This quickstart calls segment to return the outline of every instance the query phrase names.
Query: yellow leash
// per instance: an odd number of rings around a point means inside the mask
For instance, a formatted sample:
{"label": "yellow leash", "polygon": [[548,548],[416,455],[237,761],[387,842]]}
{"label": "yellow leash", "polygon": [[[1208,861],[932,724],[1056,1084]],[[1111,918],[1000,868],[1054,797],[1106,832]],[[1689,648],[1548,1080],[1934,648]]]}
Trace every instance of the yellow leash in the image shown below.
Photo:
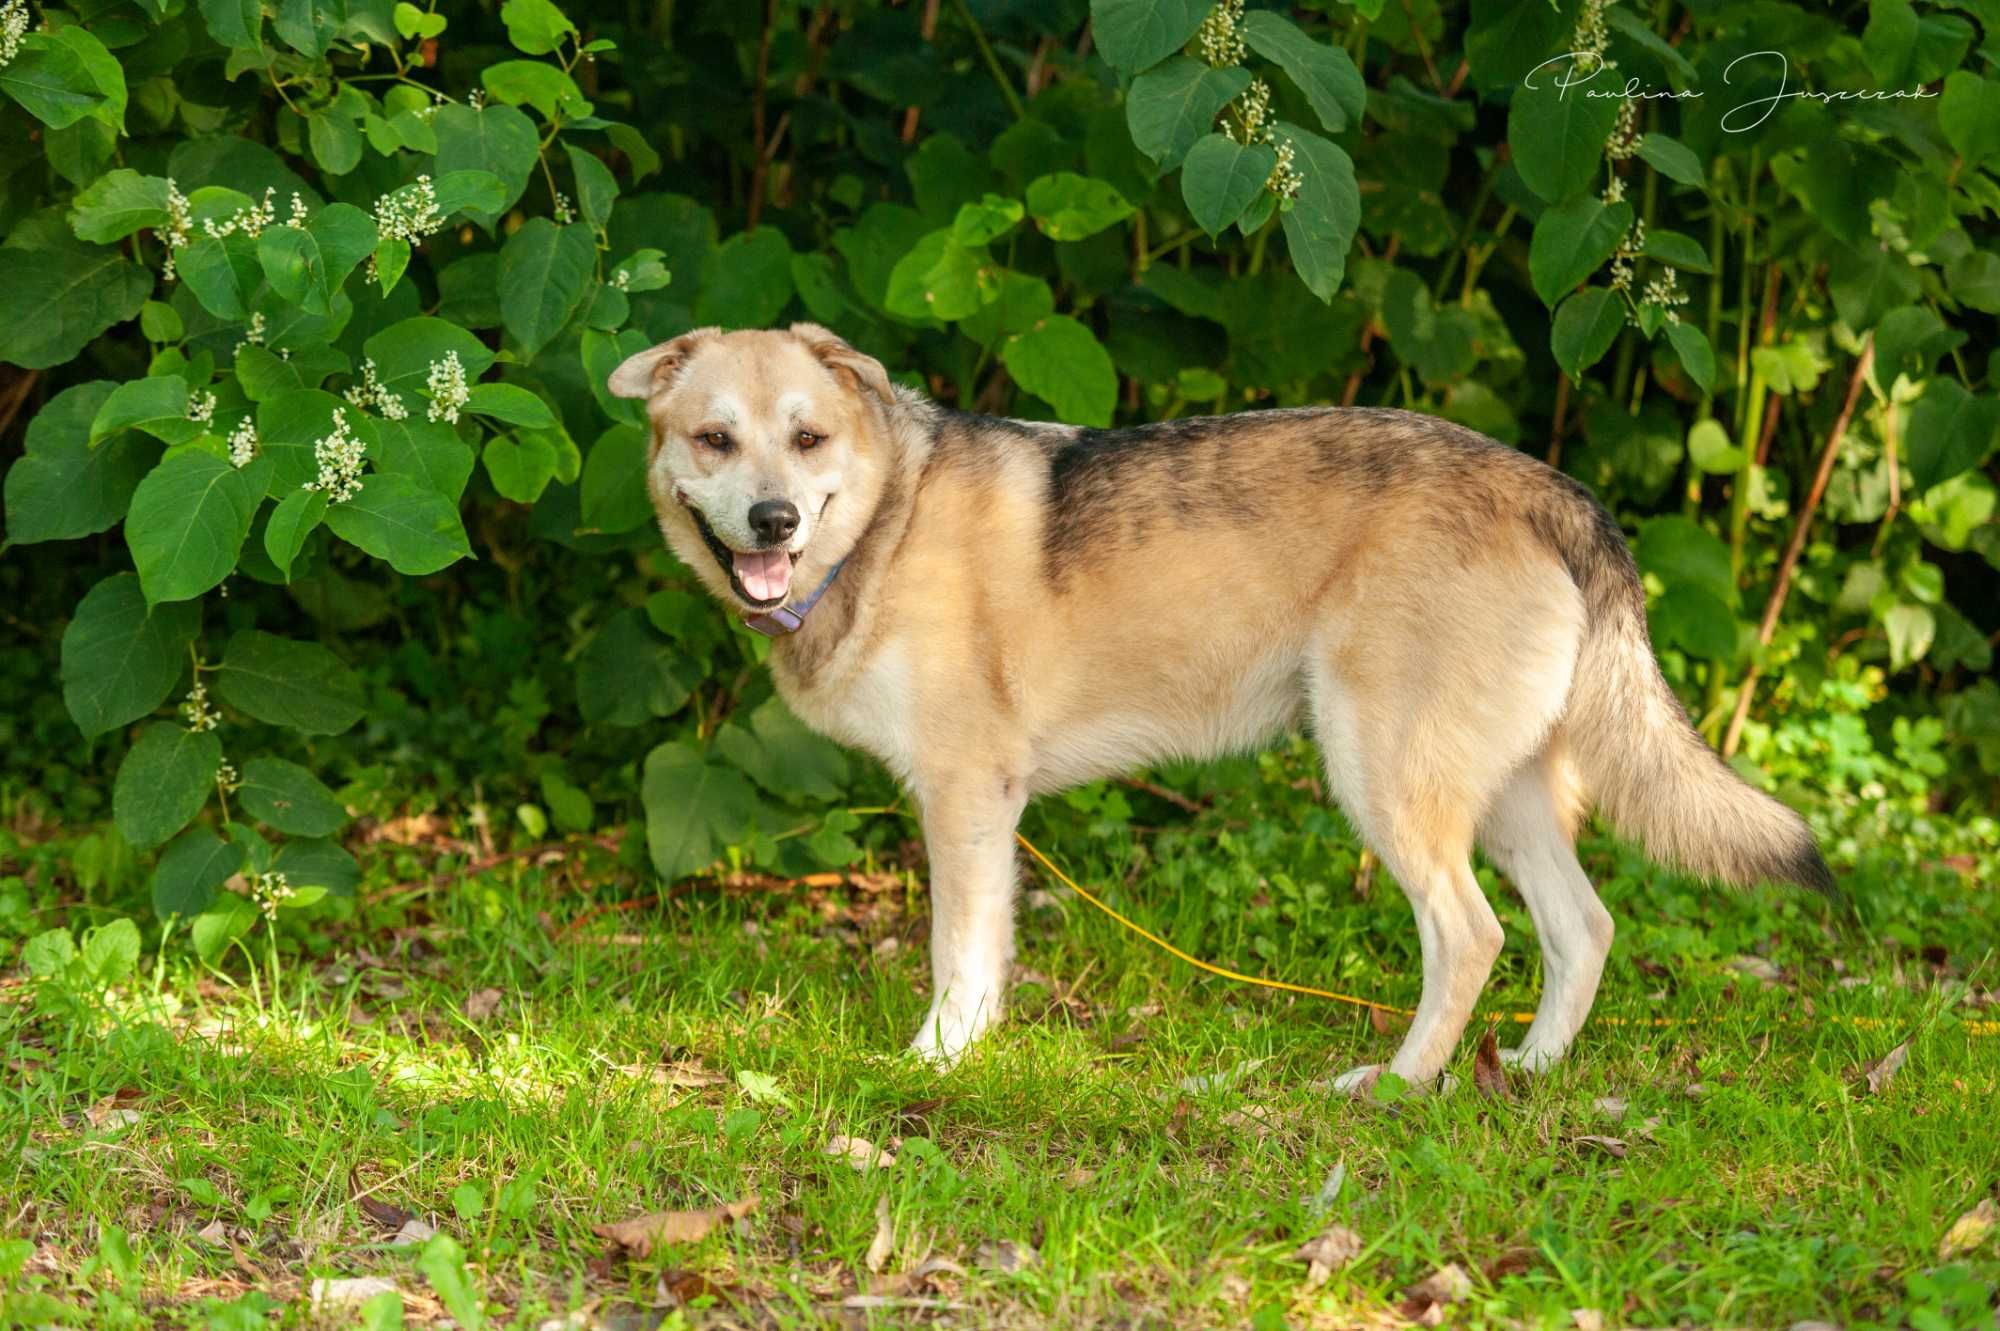
{"label": "yellow leash", "polygon": [[[1201,970],[1235,982],[1319,998],[1402,1017],[1413,1017],[1414,1011],[1343,993],[1242,973],[1209,963],[1184,951],[1124,915],[1078,884],[1027,838],[1016,831],[1016,839],[1023,849],[1057,880],[1114,921],[1178,959]],[[1595,1023],[1607,1025],[1669,1026],[1690,1023],[1693,1019],[1655,1018],[1624,1018],[1599,1016],[1592,1019]],[[2000,1035],[2000,1021],[1968,1019],[1962,1023],[1969,1036]],[[1494,1023],[1530,1023],[1535,1016],[1530,1012],[1489,1013],[1485,1019]],[[1879,1018],[1829,1018],[1859,1027],[1871,1027],[1888,1024]]]}

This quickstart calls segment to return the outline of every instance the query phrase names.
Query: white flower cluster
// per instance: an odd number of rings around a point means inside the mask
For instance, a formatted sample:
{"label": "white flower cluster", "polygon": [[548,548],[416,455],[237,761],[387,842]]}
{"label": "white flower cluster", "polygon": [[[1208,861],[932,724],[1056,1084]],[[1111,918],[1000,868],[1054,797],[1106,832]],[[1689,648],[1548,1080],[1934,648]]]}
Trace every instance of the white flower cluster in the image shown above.
{"label": "white flower cluster", "polygon": [[247,345],[262,346],[267,333],[266,316],[260,311],[252,313],[242,339],[238,346],[238,350]]}
{"label": "white flower cluster", "polygon": [[575,220],[575,212],[571,201],[567,195],[557,190],[554,196],[553,215],[556,222],[560,224],[569,224]]}
{"label": "white flower cluster", "polygon": [[273,201],[274,188],[267,186],[262,201],[245,208],[240,208],[221,224],[209,219],[204,221],[203,229],[206,237],[220,239],[236,233],[255,238],[275,220],[275,209]]}
{"label": "white flower cluster", "polygon": [[187,419],[205,425],[211,423],[217,403],[217,397],[212,391],[196,390],[189,395],[186,411]]}
{"label": "white flower cluster", "polygon": [[287,220],[283,225],[292,229],[302,229],[306,226],[308,219],[307,208],[300,193],[294,191],[291,196],[290,203],[290,214]]}
{"label": "white flower cluster", "polygon": [[232,466],[238,469],[245,467],[258,455],[260,442],[253,419],[246,416],[232,431],[227,438],[228,459]]}
{"label": "white flower cluster", "polygon": [[1253,79],[1231,108],[1235,113],[1240,130],[1226,118],[1222,125],[1223,133],[1234,141],[1246,145],[1267,141],[1270,137],[1269,113],[1271,88],[1263,79]]}
{"label": "white flower cluster", "polygon": [[1679,324],[1678,308],[1689,303],[1690,295],[1679,288],[1677,270],[1671,266],[1665,266],[1661,277],[1649,282],[1643,293],[1643,301],[1662,307],[1667,324]]}
{"label": "white flower cluster", "polygon": [[483,90],[474,89],[468,94],[467,104],[471,110],[482,110],[485,104],[485,95]]}
{"label": "white flower cluster", "polygon": [[224,760],[219,765],[216,778],[219,785],[230,791],[240,786],[240,779],[238,771],[231,762]]}
{"label": "white flower cluster", "polygon": [[1615,67],[1615,62],[1608,62],[1604,56],[1608,43],[1608,31],[1605,20],[1605,12],[1615,0],[1584,0],[1570,46],[1576,70],[1579,74],[1592,74],[1603,68]]}
{"label": "white flower cluster", "polygon": [[1634,274],[1633,262],[1643,255],[1646,239],[1644,219],[1638,219],[1618,244],[1610,267],[1611,287],[1615,291],[1629,294]]}
{"label": "white flower cluster", "polygon": [[283,902],[294,894],[294,890],[290,887],[287,874],[277,871],[268,871],[250,875],[251,897],[267,920],[274,919]]}
{"label": "white flower cluster", "polygon": [[1242,32],[1242,19],[1244,0],[1220,0],[1203,20],[1197,34],[1198,43],[1203,59],[1214,68],[1241,65],[1247,52]]}
{"label": "white flower cluster", "polygon": [[344,395],[351,404],[364,408],[373,406],[385,419],[399,421],[407,418],[408,412],[399,395],[388,390],[380,381],[372,358],[364,359],[361,369],[361,383],[348,388]]}
{"label": "white flower cluster", "polygon": [[220,714],[208,703],[206,685],[197,676],[185,701],[181,704],[180,711],[187,724],[187,730],[197,733],[215,730],[219,724]]}
{"label": "white flower cluster", "polygon": [[1272,172],[1266,182],[1266,188],[1281,198],[1296,198],[1304,184],[1304,176],[1295,163],[1295,146],[1289,139],[1274,139],[1277,159]]}
{"label": "white flower cluster", "polygon": [[431,363],[425,388],[432,398],[426,415],[429,420],[457,424],[462,407],[469,401],[470,391],[466,380],[464,368],[456,351],[449,351],[442,359]]}
{"label": "white flower cluster", "polygon": [[1604,147],[1604,154],[1611,161],[1627,160],[1637,155],[1643,143],[1643,137],[1638,127],[1637,104],[1633,98],[1625,98],[1620,102],[1618,116],[1615,126]]}
{"label": "white flower cluster", "polygon": [[169,283],[177,278],[174,250],[189,243],[192,223],[189,200],[180,193],[173,178],[167,179],[167,200],[168,222],[159,234],[168,249],[162,275]]}
{"label": "white flower cluster", "polygon": [[630,274],[627,270],[621,268],[614,271],[610,284],[621,293],[629,290]]}
{"label": "white flower cluster", "polygon": [[411,184],[401,187],[378,200],[375,206],[375,220],[382,239],[401,239],[413,244],[443,228],[446,219],[439,210],[435,190],[429,175],[419,175]]}
{"label": "white flower cluster", "polygon": [[333,414],[333,433],[315,442],[314,454],[319,470],[315,479],[304,484],[303,489],[323,491],[330,502],[337,503],[351,499],[360,491],[362,469],[366,455],[366,444],[351,434],[345,412],[336,408]]}
{"label": "white flower cluster", "polygon": [[25,0],[6,0],[5,4],[0,4],[0,67],[5,67],[18,54],[29,26],[30,18]]}

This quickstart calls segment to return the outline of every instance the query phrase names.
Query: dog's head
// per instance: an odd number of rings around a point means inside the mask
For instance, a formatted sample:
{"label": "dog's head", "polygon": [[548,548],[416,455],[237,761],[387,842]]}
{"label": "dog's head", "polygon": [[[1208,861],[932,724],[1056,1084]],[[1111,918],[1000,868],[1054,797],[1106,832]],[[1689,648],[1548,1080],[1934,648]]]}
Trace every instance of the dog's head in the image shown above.
{"label": "dog's head", "polygon": [[764,611],[811,590],[852,547],[880,492],[886,466],[884,410],[894,398],[884,367],[817,324],[794,324],[787,330],[725,332],[702,328],[632,356],[607,381],[612,394],[647,401],[652,430],[647,480],[663,532],[672,547],[721,598]]}

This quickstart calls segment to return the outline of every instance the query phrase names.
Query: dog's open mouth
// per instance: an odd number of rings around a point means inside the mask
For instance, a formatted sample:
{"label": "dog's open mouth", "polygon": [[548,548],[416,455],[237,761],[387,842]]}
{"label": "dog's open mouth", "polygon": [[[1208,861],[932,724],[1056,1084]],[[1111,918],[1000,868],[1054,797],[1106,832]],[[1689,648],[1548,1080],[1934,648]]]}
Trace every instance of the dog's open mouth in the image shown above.
{"label": "dog's open mouth", "polygon": [[701,536],[729,579],[732,590],[742,601],[758,609],[768,609],[781,603],[788,595],[793,568],[800,555],[781,547],[747,552],[734,551],[718,538],[698,508],[688,505]]}

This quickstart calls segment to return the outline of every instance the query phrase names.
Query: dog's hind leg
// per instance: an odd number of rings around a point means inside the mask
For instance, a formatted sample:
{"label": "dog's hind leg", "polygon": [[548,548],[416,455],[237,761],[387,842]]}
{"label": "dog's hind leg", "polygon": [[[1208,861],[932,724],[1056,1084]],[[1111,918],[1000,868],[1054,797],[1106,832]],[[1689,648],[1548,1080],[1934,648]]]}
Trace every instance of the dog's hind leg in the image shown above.
{"label": "dog's hind leg", "polygon": [[1534,1020],[1518,1049],[1503,1051],[1502,1058],[1535,1072],[1562,1058],[1589,1014],[1612,941],[1614,925],[1576,858],[1572,833],[1574,810],[1559,739],[1511,777],[1483,819],[1479,831],[1479,844],[1522,894],[1540,937],[1543,954],[1543,994]]}
{"label": "dog's hind leg", "polygon": [[938,784],[926,783],[919,799],[931,875],[933,1000],[910,1049],[945,1067],[956,1061],[976,1038],[1000,1018],[1013,951],[1016,872],[1014,833],[1025,802],[1025,782],[1017,776],[991,771],[950,775]]}

